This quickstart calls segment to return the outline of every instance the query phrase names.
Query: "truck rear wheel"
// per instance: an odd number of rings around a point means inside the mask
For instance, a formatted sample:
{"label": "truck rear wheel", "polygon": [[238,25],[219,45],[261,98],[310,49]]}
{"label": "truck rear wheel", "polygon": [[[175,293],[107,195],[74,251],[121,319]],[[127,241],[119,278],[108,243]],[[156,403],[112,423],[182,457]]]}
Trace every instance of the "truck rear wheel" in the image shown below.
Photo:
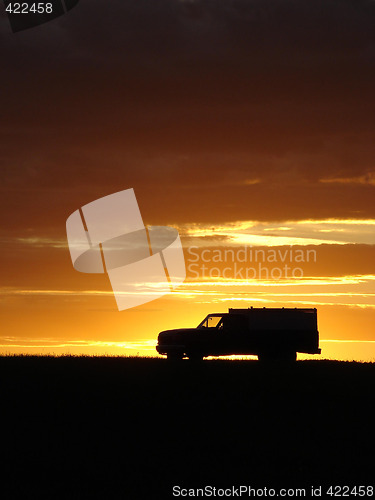
{"label": "truck rear wheel", "polygon": [[295,362],[297,359],[297,353],[294,351],[284,351],[276,352],[267,351],[258,354],[258,360],[262,362]]}
{"label": "truck rear wheel", "polygon": [[195,354],[189,354],[188,356],[190,361],[197,362],[199,362],[203,360],[203,356],[202,355],[198,353],[193,353]]}

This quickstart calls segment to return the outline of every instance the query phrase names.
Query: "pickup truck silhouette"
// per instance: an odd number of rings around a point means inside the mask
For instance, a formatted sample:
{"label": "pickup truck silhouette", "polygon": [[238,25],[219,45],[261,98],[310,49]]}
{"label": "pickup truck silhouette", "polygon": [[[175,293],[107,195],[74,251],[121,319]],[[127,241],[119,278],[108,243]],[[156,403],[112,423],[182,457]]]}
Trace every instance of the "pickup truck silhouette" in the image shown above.
{"label": "pickup truck silhouette", "polygon": [[297,353],[320,354],[319,341],[319,333],[317,327],[317,311],[314,307],[309,309],[295,308],[251,308],[245,309],[229,309],[227,313],[218,313],[210,314],[195,328],[168,330],[159,333],[156,349],[159,354],[166,355],[168,359],[178,360],[187,357],[191,359],[198,360],[208,356],[239,355],[257,355],[259,360],[284,361],[296,361]]}

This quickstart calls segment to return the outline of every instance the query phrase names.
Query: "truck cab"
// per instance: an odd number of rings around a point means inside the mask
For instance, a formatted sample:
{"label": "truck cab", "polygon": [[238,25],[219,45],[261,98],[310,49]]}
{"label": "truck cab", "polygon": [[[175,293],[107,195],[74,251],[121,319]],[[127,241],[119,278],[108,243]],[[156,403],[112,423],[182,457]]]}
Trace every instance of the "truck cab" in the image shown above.
{"label": "truck cab", "polygon": [[319,333],[317,327],[317,309],[285,308],[249,308],[247,309],[229,309],[227,313],[213,313],[206,316],[196,328],[179,329],[163,331],[159,333],[156,349],[159,354],[166,355],[168,359],[181,359],[185,357],[192,359],[201,359],[208,356],[255,355],[261,360],[296,360],[297,352],[313,354],[320,354],[319,341]]}

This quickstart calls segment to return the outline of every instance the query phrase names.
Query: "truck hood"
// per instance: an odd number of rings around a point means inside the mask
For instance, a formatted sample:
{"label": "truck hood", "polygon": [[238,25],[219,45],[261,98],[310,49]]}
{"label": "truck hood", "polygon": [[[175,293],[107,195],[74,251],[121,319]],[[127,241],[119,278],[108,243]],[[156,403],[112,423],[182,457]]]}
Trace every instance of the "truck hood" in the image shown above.
{"label": "truck hood", "polygon": [[184,329],[179,329],[167,330],[160,332],[158,336],[158,342],[161,342],[185,336],[186,334],[188,335],[197,332],[197,328],[182,328]]}

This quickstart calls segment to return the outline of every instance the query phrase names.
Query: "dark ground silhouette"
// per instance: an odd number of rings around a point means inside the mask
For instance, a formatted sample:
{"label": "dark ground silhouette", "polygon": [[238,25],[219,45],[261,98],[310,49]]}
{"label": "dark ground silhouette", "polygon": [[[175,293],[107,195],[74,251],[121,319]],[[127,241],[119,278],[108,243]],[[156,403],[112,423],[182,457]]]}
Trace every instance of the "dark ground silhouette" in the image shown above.
{"label": "dark ground silhouette", "polygon": [[4,465],[1,470],[0,491],[2,498],[75,498],[167,499],[172,497],[172,486],[196,487],[208,485],[226,487],[243,485],[292,488],[325,485],[369,485],[373,479],[375,364],[322,361],[305,361],[286,366],[264,365],[257,362],[215,360],[194,364],[186,360],[176,364],[160,359],[90,357],[0,357],[2,424],[1,454]]}

